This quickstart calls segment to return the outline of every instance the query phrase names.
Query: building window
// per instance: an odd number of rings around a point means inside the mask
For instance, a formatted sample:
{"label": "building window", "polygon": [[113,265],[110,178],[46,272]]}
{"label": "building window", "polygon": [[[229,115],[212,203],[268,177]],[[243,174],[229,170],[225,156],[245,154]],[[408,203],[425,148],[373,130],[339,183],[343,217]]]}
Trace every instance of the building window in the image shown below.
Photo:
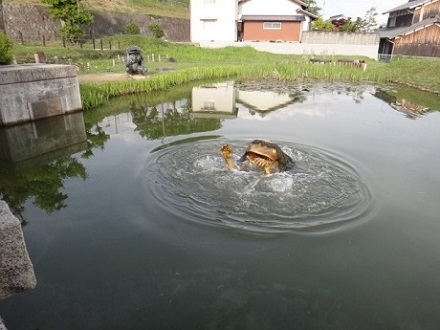
{"label": "building window", "polygon": [[216,110],[215,103],[215,101],[204,101],[204,105],[203,110],[212,110],[210,111]]}
{"label": "building window", "polygon": [[264,22],[263,25],[263,29],[281,29],[281,22]]}
{"label": "building window", "polygon": [[215,30],[216,22],[218,20],[214,19],[202,19],[203,29],[206,31],[211,31]]}
{"label": "building window", "polygon": [[388,27],[395,27],[396,25],[396,17],[394,16],[395,17],[391,17],[390,16],[389,21]]}

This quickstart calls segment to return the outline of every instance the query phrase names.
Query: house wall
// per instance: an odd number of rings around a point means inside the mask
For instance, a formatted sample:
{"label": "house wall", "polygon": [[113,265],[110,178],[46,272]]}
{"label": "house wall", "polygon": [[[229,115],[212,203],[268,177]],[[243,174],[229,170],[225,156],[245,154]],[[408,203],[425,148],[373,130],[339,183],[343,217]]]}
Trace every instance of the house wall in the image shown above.
{"label": "house wall", "polygon": [[244,22],[244,40],[249,40],[272,41],[276,40],[291,41],[299,41],[300,37],[301,26],[300,22],[281,22],[281,29],[263,29],[263,22]]}
{"label": "house wall", "polygon": [[212,3],[209,3],[205,0],[191,0],[190,3],[191,17],[190,36],[191,42],[209,41],[207,40],[218,41],[233,41],[237,40],[237,26],[236,21],[237,19],[238,5],[236,0],[216,0]]}
{"label": "house wall", "polygon": [[297,15],[296,10],[302,7],[295,2],[288,0],[269,0],[271,1],[263,0],[253,0],[251,1],[244,2],[241,6],[240,14],[243,15]]}
{"label": "house wall", "polygon": [[432,57],[440,57],[440,24],[435,24],[426,28],[404,36],[395,39],[393,54],[396,55],[425,56]]}
{"label": "house wall", "polygon": [[415,9],[413,18],[412,23],[413,24],[414,24],[429,17],[434,16],[440,13],[440,1],[437,1]]}

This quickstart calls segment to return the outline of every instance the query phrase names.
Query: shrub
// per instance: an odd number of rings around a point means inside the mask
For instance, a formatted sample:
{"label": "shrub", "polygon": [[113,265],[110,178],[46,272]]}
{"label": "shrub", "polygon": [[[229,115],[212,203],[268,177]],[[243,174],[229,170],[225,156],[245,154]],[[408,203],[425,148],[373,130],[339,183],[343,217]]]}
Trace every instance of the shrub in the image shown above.
{"label": "shrub", "polygon": [[13,44],[12,43],[2,30],[0,30],[0,65],[10,64],[12,60],[12,56],[11,52]]}
{"label": "shrub", "polygon": [[149,27],[150,31],[153,33],[154,37],[159,39],[163,37],[164,36],[164,32],[161,26],[157,24],[151,24]]}
{"label": "shrub", "polygon": [[136,23],[132,22],[130,23],[128,23],[125,27],[125,34],[135,35],[140,33],[140,28]]}

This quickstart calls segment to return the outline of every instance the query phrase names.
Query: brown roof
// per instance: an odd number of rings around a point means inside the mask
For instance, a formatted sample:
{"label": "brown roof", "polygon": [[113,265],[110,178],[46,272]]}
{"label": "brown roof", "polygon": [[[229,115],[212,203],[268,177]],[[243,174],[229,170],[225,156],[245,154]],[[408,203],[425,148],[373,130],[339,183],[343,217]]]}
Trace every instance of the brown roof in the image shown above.
{"label": "brown roof", "polygon": [[[307,8],[309,5],[306,3],[299,0],[288,0],[294,2],[302,6]],[[244,2],[249,1],[251,0],[238,0],[238,2]]]}
{"label": "brown roof", "polygon": [[305,17],[302,15],[242,15],[240,20],[247,21],[305,21]]}

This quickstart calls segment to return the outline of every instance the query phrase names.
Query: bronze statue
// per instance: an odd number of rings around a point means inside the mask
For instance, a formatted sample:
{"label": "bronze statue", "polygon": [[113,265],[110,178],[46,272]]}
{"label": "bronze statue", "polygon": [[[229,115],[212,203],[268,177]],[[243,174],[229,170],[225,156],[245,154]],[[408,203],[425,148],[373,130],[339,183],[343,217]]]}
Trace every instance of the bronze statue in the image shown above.
{"label": "bronze statue", "polygon": [[140,48],[137,46],[134,45],[127,47],[126,54],[126,71],[131,75],[137,74],[141,74],[144,75],[147,71],[147,67],[146,69],[143,65],[142,67],[143,57]]}
{"label": "bronze statue", "polygon": [[262,169],[267,174],[290,170],[293,166],[294,162],[291,157],[284,153],[278,145],[262,140],[253,140],[249,146],[243,156],[239,159],[238,164],[234,164],[231,159],[232,155],[232,150],[228,144],[226,144],[221,147],[221,151],[227,165],[231,169],[237,169],[247,171]]}

